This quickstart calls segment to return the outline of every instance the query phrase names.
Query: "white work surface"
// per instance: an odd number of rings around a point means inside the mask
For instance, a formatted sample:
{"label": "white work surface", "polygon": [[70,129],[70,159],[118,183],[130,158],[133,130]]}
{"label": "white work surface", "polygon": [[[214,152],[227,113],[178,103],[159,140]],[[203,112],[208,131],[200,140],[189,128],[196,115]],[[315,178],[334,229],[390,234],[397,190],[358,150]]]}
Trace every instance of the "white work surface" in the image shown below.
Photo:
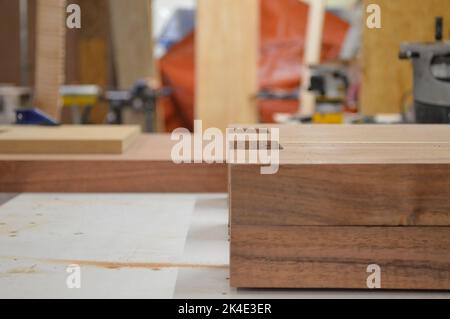
{"label": "white work surface", "polygon": [[[237,290],[229,287],[229,256],[227,196],[223,194],[213,195],[189,194],[21,194],[11,199],[0,195],[0,231],[0,298],[450,298],[450,294],[442,292],[384,292],[296,290]],[[77,263],[81,268],[81,289],[68,289],[66,285],[66,266]]]}

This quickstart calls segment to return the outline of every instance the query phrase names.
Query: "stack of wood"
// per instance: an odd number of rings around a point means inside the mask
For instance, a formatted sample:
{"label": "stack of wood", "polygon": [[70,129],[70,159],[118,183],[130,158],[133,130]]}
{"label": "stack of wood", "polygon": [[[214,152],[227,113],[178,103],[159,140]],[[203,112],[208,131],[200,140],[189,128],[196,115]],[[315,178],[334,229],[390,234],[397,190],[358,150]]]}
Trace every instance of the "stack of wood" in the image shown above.
{"label": "stack of wood", "polygon": [[280,170],[274,175],[260,175],[260,165],[230,164],[231,262],[231,283],[234,287],[257,288],[342,288],[371,289],[370,281],[373,269],[378,269],[381,289],[450,289],[450,126],[355,126],[305,126],[280,128]]}

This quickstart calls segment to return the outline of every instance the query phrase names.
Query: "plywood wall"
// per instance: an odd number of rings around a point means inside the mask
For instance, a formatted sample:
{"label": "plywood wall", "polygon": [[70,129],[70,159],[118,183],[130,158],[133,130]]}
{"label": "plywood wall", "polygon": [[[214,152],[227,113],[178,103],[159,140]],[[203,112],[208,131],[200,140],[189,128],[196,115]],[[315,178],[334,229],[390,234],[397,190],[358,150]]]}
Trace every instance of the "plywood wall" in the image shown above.
{"label": "plywood wall", "polygon": [[143,78],[147,78],[153,76],[153,48],[152,31],[151,4],[151,0],[135,0],[131,1],[117,0],[110,0],[110,7],[112,27],[112,36],[114,52],[114,58],[117,82],[120,88],[127,89],[136,81]]}
{"label": "plywood wall", "polygon": [[110,30],[109,7],[109,0],[71,0],[71,2],[80,5],[82,12],[82,25],[81,29],[72,29],[67,30],[66,75],[66,83],[71,84],[95,84],[105,88],[112,85],[112,75],[110,71],[111,66],[110,49]]}
{"label": "plywood wall", "polygon": [[412,89],[412,70],[410,61],[402,61],[398,59],[400,44],[405,41],[413,42],[434,41],[434,17],[439,16],[445,16],[445,36],[448,37],[448,31],[450,27],[450,0],[364,0],[365,8],[368,4],[375,3],[380,5],[382,16],[382,29],[367,29],[364,20],[362,51],[363,85],[361,99],[362,112],[366,115],[373,115],[379,113],[396,113],[402,111],[402,101]]}
{"label": "plywood wall", "polygon": [[0,0],[0,50],[1,54],[0,65],[0,83],[20,84],[20,51],[19,32],[20,28],[19,17],[19,1],[4,0]]}
{"label": "plywood wall", "polygon": [[259,29],[259,0],[197,0],[196,66],[196,103],[195,118],[203,120],[203,127],[216,127],[224,129],[230,124],[237,123],[253,123],[257,121],[257,113],[255,103],[255,97],[258,87],[257,76]]}

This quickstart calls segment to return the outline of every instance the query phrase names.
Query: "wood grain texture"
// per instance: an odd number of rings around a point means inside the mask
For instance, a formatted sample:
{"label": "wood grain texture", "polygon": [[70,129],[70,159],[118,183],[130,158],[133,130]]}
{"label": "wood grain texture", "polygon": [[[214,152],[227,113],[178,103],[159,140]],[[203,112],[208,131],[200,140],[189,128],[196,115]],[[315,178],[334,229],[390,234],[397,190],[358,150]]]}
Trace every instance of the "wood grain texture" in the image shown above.
{"label": "wood grain texture", "polygon": [[0,192],[86,192],[90,193],[107,192],[173,192],[180,193],[187,192],[218,193],[227,191],[227,166],[223,164],[174,164],[171,159],[171,148],[176,143],[170,140],[170,135],[160,134],[153,135],[140,135],[132,145],[122,154],[43,154],[39,155],[21,154],[0,154]]}
{"label": "wood grain texture", "polygon": [[450,289],[450,254],[448,250],[450,243],[450,227],[435,227],[431,229],[427,227],[298,227],[250,226],[233,226],[231,233],[231,259],[230,263],[231,283],[232,287],[249,288],[326,288],[367,289],[366,279],[369,275],[366,271],[369,264],[378,264],[381,268],[381,289],[402,289],[439,290]]}
{"label": "wood grain texture", "polygon": [[196,64],[196,103],[195,118],[203,120],[204,128],[215,127],[225,130],[228,125],[235,123],[257,123],[257,112],[255,102],[255,98],[258,88],[257,74],[258,58],[259,18],[259,0],[199,0],[197,4]]}
{"label": "wood grain texture", "polygon": [[229,182],[231,226],[231,285],[243,288],[320,288],[367,289],[366,280],[369,275],[366,271],[368,264],[376,264],[382,267],[382,289],[450,289],[450,254],[447,247],[450,242],[450,160],[449,126],[371,126],[315,126],[279,127],[281,147],[279,171],[273,175],[261,175],[260,165],[229,164]]}
{"label": "wood grain texture", "polygon": [[423,164],[327,165],[311,165],[283,165],[276,175],[261,175],[258,166],[242,165],[232,165],[230,182],[232,196],[231,205],[232,221],[233,225],[353,225],[384,225],[399,226],[422,225],[450,225],[450,164]]}
{"label": "wood grain texture", "polygon": [[60,119],[60,109],[62,105],[62,101],[59,92],[60,86],[64,83],[65,73],[64,69],[65,63],[65,37],[66,27],[65,23],[66,15],[65,8],[66,0],[37,0],[37,16],[36,39],[36,53],[35,57],[36,61],[35,82],[35,97],[34,104],[52,117],[58,120]]}
{"label": "wood grain texture", "polygon": [[[413,86],[412,77],[412,67],[410,61],[401,61],[398,57],[401,42],[428,42],[434,41],[434,22],[436,16],[443,16],[446,23],[444,30],[449,30],[450,12],[450,1],[440,0],[429,0],[425,1],[419,0],[364,0],[364,8],[371,3],[380,4],[382,17],[382,29],[370,29],[363,26],[362,47],[362,70],[363,76],[362,81],[361,104],[362,112],[366,115],[374,115],[378,113],[396,113],[401,112],[405,94],[411,91]],[[444,32],[444,37],[448,38],[448,33]]]}
{"label": "wood grain texture", "polygon": [[108,161],[96,160],[66,161],[44,160],[22,161],[0,161],[0,192],[41,192],[64,193],[68,192],[85,193],[116,193],[139,192],[174,193],[221,193],[226,192],[226,166],[218,164],[211,165],[187,164],[177,165],[167,161],[138,161],[120,160]]}
{"label": "wood grain texture", "polygon": [[97,126],[75,126],[59,126],[55,127],[35,126],[0,126],[0,153],[7,154],[101,154],[120,154],[133,142],[140,132],[139,126],[107,126],[103,125]]}
{"label": "wood grain texture", "polygon": [[110,8],[112,27],[112,39],[114,51],[113,56],[115,63],[118,85],[121,89],[128,89],[138,80],[151,77],[153,74],[153,52],[152,35],[151,0],[135,0],[131,1],[115,0],[111,0],[109,4]]}

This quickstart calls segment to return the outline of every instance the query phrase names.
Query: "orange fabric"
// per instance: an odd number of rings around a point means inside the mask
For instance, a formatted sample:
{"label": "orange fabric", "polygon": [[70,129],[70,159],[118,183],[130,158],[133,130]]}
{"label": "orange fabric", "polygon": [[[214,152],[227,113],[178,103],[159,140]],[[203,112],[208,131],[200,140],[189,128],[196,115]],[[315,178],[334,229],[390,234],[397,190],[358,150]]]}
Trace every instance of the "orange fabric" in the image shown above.
{"label": "orange fabric", "polygon": [[[261,37],[259,71],[260,87],[267,89],[294,89],[299,87],[303,57],[308,13],[308,5],[296,0],[261,0]],[[172,48],[159,62],[159,67],[163,84],[172,88],[173,92],[172,96],[163,100],[161,104],[164,109],[166,130],[171,131],[178,127],[185,127],[192,130],[194,114],[195,69],[194,60],[195,55],[194,48],[194,32]],[[338,57],[343,42],[348,28],[348,24],[332,14],[327,13],[325,19],[324,32],[322,48],[322,61],[330,60]],[[295,113],[298,108],[298,101],[259,101],[258,106],[261,122],[272,122],[273,113],[278,112]]]}

